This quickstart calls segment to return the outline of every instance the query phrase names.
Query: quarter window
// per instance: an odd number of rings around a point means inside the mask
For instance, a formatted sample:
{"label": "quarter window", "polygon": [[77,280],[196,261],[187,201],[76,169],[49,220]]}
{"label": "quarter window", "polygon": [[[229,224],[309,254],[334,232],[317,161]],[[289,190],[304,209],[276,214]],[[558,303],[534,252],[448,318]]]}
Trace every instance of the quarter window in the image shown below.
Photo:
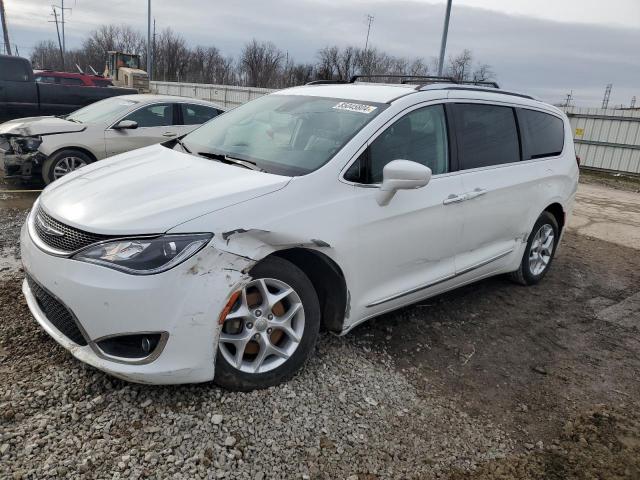
{"label": "quarter window", "polygon": [[512,108],[500,106],[479,104],[455,104],[454,108],[460,170],[476,168],[515,162],[520,160],[520,147],[514,112]]}
{"label": "quarter window", "polygon": [[131,120],[137,122],[138,126],[142,128],[147,127],[156,127],[173,125],[173,104],[157,104],[141,108],[129,115],[124,120]]}
{"label": "quarter window", "polygon": [[518,115],[523,136],[524,152],[524,159],[526,160],[559,155],[562,152],[564,143],[564,122],[559,118],[549,114],[537,111],[525,109],[520,109]]}
{"label": "quarter window", "polygon": [[181,104],[183,120],[184,125],[199,125],[204,123],[218,115],[220,111],[216,109],[202,105],[192,104]]}
{"label": "quarter window", "polygon": [[448,146],[446,120],[443,105],[435,105],[418,109],[409,113],[396,122],[374,140],[365,152],[349,169],[345,175],[345,179],[359,183],[382,183],[383,171],[384,167],[391,161],[399,159],[410,160],[429,167],[434,175],[448,172]]}

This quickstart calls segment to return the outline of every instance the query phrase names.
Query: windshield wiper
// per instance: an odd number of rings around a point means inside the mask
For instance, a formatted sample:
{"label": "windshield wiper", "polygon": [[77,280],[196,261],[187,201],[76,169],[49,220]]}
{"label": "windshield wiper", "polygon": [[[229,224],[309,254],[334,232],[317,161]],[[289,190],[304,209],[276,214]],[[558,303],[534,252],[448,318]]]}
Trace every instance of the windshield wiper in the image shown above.
{"label": "windshield wiper", "polygon": [[179,138],[175,138],[175,142],[178,143],[185,152],[190,154],[192,153],[189,148],[187,148],[183,141]]}
{"label": "windshield wiper", "polygon": [[249,169],[262,172],[265,172],[265,170],[257,166],[256,162],[248,160],[240,159],[228,156],[229,155],[207,152],[198,152],[198,155],[211,159],[219,161],[223,163],[237,165]]}

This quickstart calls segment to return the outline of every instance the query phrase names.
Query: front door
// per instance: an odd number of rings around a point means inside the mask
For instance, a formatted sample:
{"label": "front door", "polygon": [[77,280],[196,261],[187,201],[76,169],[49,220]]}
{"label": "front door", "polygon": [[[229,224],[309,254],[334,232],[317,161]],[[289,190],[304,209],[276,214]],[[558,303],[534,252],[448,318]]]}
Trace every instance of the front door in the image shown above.
{"label": "front door", "polygon": [[137,122],[137,129],[116,129],[110,128],[105,131],[105,144],[107,157],[175,138],[178,134],[176,123],[174,112],[174,104],[168,103],[160,103],[141,107],[120,120],[129,120]]}
{"label": "front door", "polygon": [[[365,315],[381,312],[423,297],[455,274],[455,257],[462,228],[460,205],[449,200],[451,196],[462,191],[461,176],[449,173],[449,158],[446,121],[443,105],[432,105],[413,110],[394,122],[375,139],[345,174],[345,179],[353,181],[356,187],[355,199],[358,216],[358,281],[351,287],[359,291],[351,293],[353,298],[362,298]],[[415,161],[431,168],[433,176],[429,184],[419,189],[398,191],[388,205],[380,206],[376,200],[377,186],[382,180],[383,167],[396,158]]]}

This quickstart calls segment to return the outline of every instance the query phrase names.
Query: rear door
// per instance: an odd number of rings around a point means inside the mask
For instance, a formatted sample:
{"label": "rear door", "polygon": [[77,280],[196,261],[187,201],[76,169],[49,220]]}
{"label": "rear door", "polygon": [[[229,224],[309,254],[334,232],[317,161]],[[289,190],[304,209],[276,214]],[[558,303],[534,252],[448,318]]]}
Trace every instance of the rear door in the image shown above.
{"label": "rear door", "polygon": [[516,109],[510,106],[478,103],[453,103],[451,107],[455,124],[456,139],[458,155],[457,159],[463,185],[463,203],[464,226],[459,252],[456,258],[456,273],[460,275],[473,271],[477,277],[497,270],[513,260],[510,255],[516,251],[519,243],[526,240],[532,225],[531,220],[532,212],[539,207],[539,199],[546,172],[539,164],[521,161],[523,153]]}
{"label": "rear door", "polygon": [[164,141],[175,137],[178,131],[174,121],[177,117],[173,103],[158,103],[141,107],[122,118],[117,122],[125,120],[135,121],[139,127],[132,129],[116,129],[110,128],[105,131],[106,155],[111,156]]}

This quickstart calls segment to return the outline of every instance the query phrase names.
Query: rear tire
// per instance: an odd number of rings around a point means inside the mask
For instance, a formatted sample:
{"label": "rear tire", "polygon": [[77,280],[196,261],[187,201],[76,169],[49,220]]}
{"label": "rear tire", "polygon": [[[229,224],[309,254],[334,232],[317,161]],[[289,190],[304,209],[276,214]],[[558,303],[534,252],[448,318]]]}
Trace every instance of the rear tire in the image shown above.
{"label": "rear tire", "polygon": [[512,280],[522,285],[533,285],[539,283],[546,274],[551,266],[557,246],[559,237],[559,229],[558,224],[554,216],[549,211],[544,211],[537,220],[528,239],[524,254],[518,270],[511,274]]}
{"label": "rear tire", "polygon": [[[227,317],[222,327],[218,344],[214,382],[224,388],[237,391],[247,391],[265,388],[279,384],[289,379],[302,367],[313,351],[318,337],[321,316],[317,294],[309,278],[293,263],[278,257],[268,257],[253,268],[250,273],[253,279],[245,289],[243,294]],[[262,351],[266,352],[267,357],[261,357]],[[283,298],[274,303],[277,298]]]}
{"label": "rear tire", "polygon": [[51,155],[43,164],[42,171],[42,176],[44,181],[47,185],[67,174],[93,162],[93,158],[81,151],[73,149],[65,149]]}

